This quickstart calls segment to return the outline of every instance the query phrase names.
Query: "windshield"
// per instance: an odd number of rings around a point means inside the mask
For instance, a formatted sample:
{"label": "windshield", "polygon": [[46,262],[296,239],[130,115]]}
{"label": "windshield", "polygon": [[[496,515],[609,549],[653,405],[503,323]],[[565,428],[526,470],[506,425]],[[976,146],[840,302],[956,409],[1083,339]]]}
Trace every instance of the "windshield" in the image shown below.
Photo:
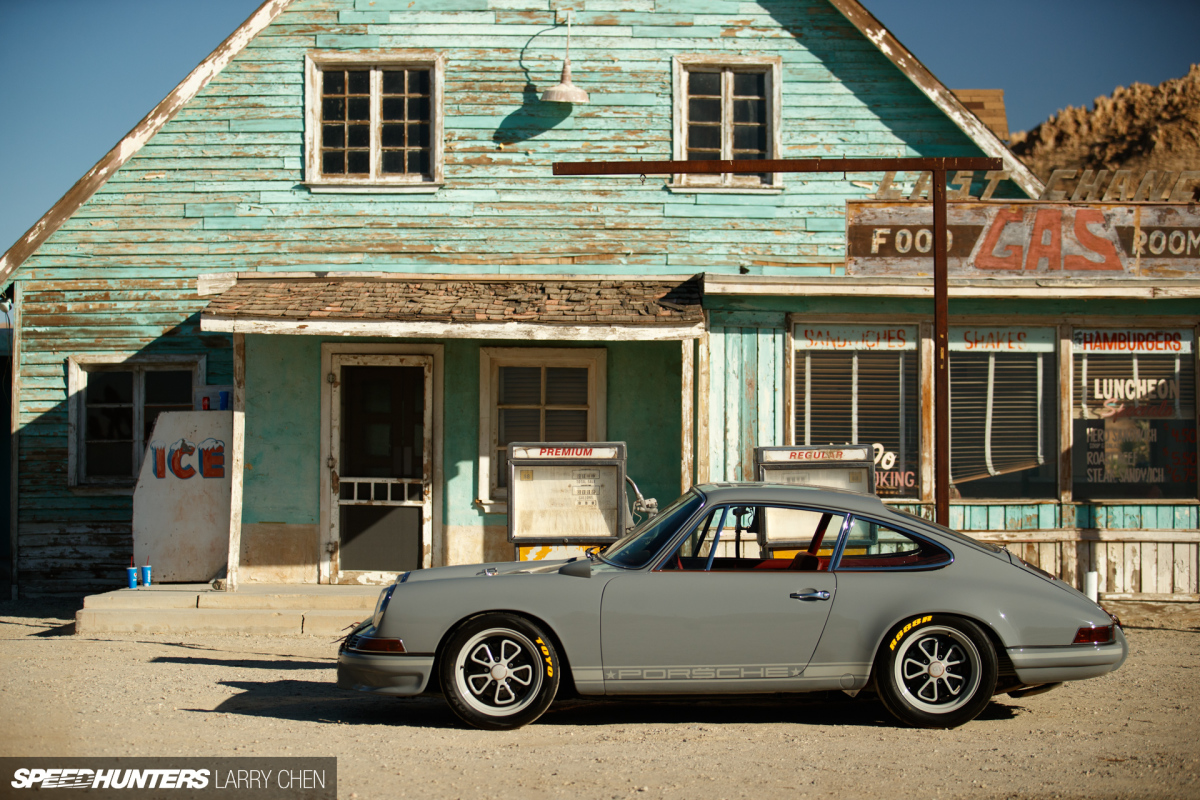
{"label": "windshield", "polygon": [[676,500],[657,516],[635,529],[627,536],[609,546],[601,556],[603,561],[623,568],[639,568],[645,566],[670,540],[679,529],[704,503],[704,497],[694,490]]}

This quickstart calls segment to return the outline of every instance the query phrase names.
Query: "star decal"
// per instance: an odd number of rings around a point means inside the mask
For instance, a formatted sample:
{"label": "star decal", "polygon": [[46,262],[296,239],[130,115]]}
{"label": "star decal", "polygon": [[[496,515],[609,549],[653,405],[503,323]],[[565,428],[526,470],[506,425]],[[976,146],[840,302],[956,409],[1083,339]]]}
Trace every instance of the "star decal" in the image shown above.
{"label": "star decal", "polygon": [[610,680],[615,679],[616,677],[616,673],[611,671],[607,673],[606,678]]}
{"label": "star decal", "polygon": [[791,673],[793,677],[800,675],[804,670],[803,668],[799,668],[793,667]]}

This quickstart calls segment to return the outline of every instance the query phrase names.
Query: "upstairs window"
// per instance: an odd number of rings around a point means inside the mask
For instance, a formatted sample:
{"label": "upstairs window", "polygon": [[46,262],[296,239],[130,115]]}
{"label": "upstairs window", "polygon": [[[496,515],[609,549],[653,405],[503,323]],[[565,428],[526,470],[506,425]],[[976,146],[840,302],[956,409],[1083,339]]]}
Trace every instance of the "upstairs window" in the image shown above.
{"label": "upstairs window", "polygon": [[[774,58],[732,57],[724,59],[705,56],[681,56],[676,58],[676,108],[675,159],[695,161],[778,158],[779,145],[780,61]],[[778,188],[779,175],[757,174],[677,175],[674,186],[736,189]]]}
{"label": "upstairs window", "polygon": [[311,53],[308,58],[307,159],[307,182],[316,188],[362,188],[433,189],[442,181],[441,59],[429,53],[391,53],[386,59],[375,53],[338,53]]}

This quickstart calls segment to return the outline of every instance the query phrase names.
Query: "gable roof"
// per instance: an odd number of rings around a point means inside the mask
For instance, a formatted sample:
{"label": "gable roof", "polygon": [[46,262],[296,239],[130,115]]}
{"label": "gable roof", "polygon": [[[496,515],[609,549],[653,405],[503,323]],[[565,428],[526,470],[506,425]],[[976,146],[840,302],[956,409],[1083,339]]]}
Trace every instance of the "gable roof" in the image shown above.
{"label": "gable roof", "polygon": [[[0,258],[0,286],[6,284],[14,271],[69,219],[131,158],[246,47],[253,38],[279,16],[294,0],[265,0],[259,8],[228,37],[62,197],[19,239]],[[1043,187],[1034,174],[1004,145],[1002,141],[906,48],[857,0],[828,0],[841,13],[904,74],[988,156],[1001,158],[1015,183],[1031,197],[1039,197]]]}

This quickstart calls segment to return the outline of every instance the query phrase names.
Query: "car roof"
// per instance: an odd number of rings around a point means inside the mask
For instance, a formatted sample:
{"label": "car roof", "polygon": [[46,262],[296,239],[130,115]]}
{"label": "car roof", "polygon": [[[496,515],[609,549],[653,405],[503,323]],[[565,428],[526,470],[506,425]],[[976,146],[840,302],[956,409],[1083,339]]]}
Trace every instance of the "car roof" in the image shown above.
{"label": "car roof", "polygon": [[821,487],[763,482],[724,482],[703,484],[696,487],[713,503],[763,503],[782,502],[836,508],[861,513],[888,514],[891,512],[878,496]]}

